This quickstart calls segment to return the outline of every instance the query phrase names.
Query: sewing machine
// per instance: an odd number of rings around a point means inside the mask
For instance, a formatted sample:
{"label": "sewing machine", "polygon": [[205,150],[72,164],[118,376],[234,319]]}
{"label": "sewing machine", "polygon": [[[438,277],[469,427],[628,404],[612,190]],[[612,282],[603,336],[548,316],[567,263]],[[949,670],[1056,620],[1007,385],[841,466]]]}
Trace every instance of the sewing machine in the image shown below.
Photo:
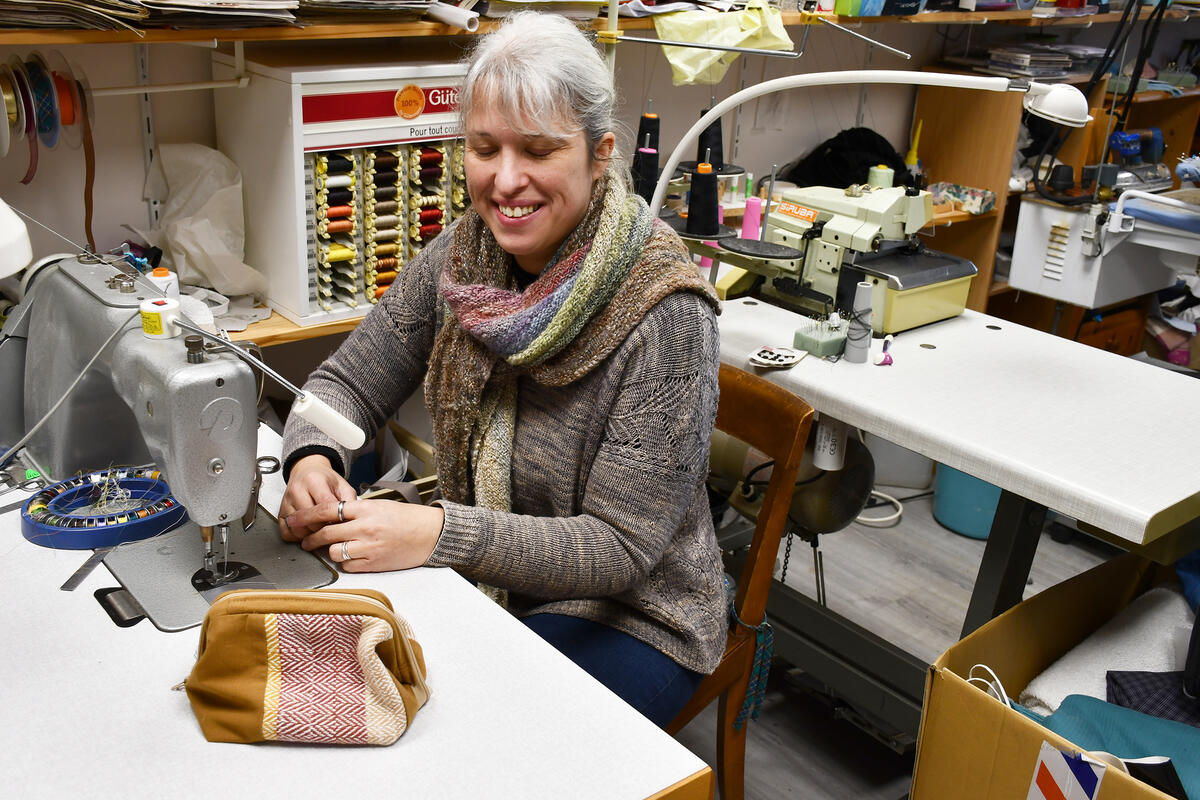
{"label": "sewing machine", "polygon": [[229,588],[305,588],[328,584],[337,576],[316,557],[281,541],[274,520],[257,509],[257,390],[251,368],[227,349],[206,347],[200,336],[151,338],[142,330],[143,300],[160,298],[157,288],[127,264],[84,257],[64,260],[41,274],[0,331],[0,385],[24,387],[0,415],[0,441],[13,442],[67,396],[28,443],[22,457],[57,481],[82,472],[153,462],[164,475],[174,497],[191,519],[172,532],[114,547],[103,560],[130,595],[111,598],[105,608],[115,617],[133,618],[142,610],[162,630],[179,630],[199,623],[214,596]]}
{"label": "sewing machine", "polygon": [[1031,194],[1022,197],[1009,285],[1014,288],[1087,308],[1102,307],[1173,286],[1179,274],[1195,274],[1200,253],[1200,207],[1166,196],[1126,189],[1113,204],[1101,203],[1079,206],[1064,206]]}
{"label": "sewing machine", "polygon": [[[872,328],[876,334],[894,333],[961,314],[976,267],[964,259],[925,248],[915,235],[932,220],[932,202],[930,193],[899,187],[858,185],[843,189],[815,186],[786,190],[765,221],[765,241],[793,248],[798,258],[765,260],[731,257],[724,251],[715,251],[714,257],[766,278],[761,293],[803,310],[824,314],[834,309],[850,310],[857,282],[866,281],[872,284]],[[739,277],[733,274],[721,282],[727,285]]]}

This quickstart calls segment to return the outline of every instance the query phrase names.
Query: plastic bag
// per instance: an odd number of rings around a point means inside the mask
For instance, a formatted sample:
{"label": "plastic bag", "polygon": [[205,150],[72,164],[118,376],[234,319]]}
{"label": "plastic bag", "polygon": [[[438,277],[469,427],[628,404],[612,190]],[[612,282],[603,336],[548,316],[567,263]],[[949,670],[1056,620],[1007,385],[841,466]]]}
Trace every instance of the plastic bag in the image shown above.
{"label": "plastic bag", "polygon": [[235,164],[219,151],[197,144],[160,144],[146,181],[145,196],[163,203],[159,226],[151,231],[136,231],[146,242],[163,249],[163,263],[177,273],[181,283],[210,287],[227,296],[251,294],[260,297],[266,296],[267,280],[263,274],[243,262],[245,235],[241,174]]}

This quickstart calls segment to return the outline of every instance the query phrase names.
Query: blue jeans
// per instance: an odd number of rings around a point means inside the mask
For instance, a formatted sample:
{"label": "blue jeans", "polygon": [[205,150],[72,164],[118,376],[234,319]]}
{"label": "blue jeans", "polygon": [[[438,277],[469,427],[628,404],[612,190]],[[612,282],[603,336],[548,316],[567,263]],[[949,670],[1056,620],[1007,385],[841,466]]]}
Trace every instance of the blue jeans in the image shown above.
{"label": "blue jeans", "polygon": [[704,676],[684,668],[656,649],[625,633],[593,621],[564,615],[543,613],[525,617],[522,621],[532,630],[645,716],[660,727],[665,727],[688,701]]}

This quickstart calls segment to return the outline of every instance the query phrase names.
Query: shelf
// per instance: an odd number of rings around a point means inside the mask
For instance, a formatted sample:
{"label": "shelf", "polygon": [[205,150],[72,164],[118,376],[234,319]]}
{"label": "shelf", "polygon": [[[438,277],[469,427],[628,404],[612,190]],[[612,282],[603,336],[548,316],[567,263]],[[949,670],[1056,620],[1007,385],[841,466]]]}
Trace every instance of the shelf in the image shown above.
{"label": "shelf", "polygon": [[361,316],[308,326],[299,326],[274,311],[268,319],[252,323],[243,331],[231,332],[229,336],[232,341],[253,341],[262,347],[301,341],[328,335],[347,332],[354,329],[362,321]]}
{"label": "shelf", "polygon": [[979,214],[973,214],[963,211],[952,211],[938,214],[934,214],[931,223],[921,230],[929,230],[930,228],[947,227],[951,225],[960,223],[994,218],[997,213],[993,210]]}
{"label": "shelf", "polygon": [[[110,43],[174,43],[224,41],[289,41],[413,37],[445,37],[471,35],[456,27],[420,19],[398,19],[384,15],[363,16],[364,22],[320,23],[303,21],[299,25],[235,29],[147,29],[136,32],[123,30],[33,29],[0,28],[0,45],[20,45],[31,46]],[[1083,26],[1119,21],[1121,13],[1075,17],[1035,18],[1029,10],[988,12],[928,12],[907,16],[858,17],[798,12],[782,12],[783,23],[789,27],[817,24],[823,19],[845,26],[855,27],[864,24],[918,24],[947,25],[996,23],[1025,26]],[[622,30],[654,30],[653,18],[619,18],[618,27]],[[1169,8],[1163,21],[1187,21],[1193,12]],[[500,20],[482,19],[477,33],[486,33],[498,25]],[[590,22],[593,29],[605,29],[608,23],[605,17]]]}

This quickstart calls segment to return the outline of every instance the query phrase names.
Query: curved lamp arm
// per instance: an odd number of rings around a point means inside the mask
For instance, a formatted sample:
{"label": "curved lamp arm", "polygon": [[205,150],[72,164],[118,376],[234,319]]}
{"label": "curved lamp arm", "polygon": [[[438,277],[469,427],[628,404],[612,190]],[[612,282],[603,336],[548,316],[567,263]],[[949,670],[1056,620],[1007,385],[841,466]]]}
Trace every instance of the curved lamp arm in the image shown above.
{"label": "curved lamp arm", "polygon": [[1005,78],[895,70],[855,70],[791,75],[758,84],[735,93],[719,103],[701,117],[684,135],[664,166],[649,207],[657,214],[665,199],[668,184],[688,148],[693,147],[701,132],[722,115],[748,101],[772,93],[790,89],[824,85],[865,84],[901,84],[938,86],[1000,92],[1021,92],[1030,95],[1024,105],[1031,113],[1042,115],[1036,101],[1052,92],[1058,102],[1066,100],[1071,107],[1069,115],[1059,112],[1053,117],[1054,121],[1078,127],[1085,125],[1090,118],[1087,114],[1087,101],[1077,88],[1063,84],[1053,86]]}

